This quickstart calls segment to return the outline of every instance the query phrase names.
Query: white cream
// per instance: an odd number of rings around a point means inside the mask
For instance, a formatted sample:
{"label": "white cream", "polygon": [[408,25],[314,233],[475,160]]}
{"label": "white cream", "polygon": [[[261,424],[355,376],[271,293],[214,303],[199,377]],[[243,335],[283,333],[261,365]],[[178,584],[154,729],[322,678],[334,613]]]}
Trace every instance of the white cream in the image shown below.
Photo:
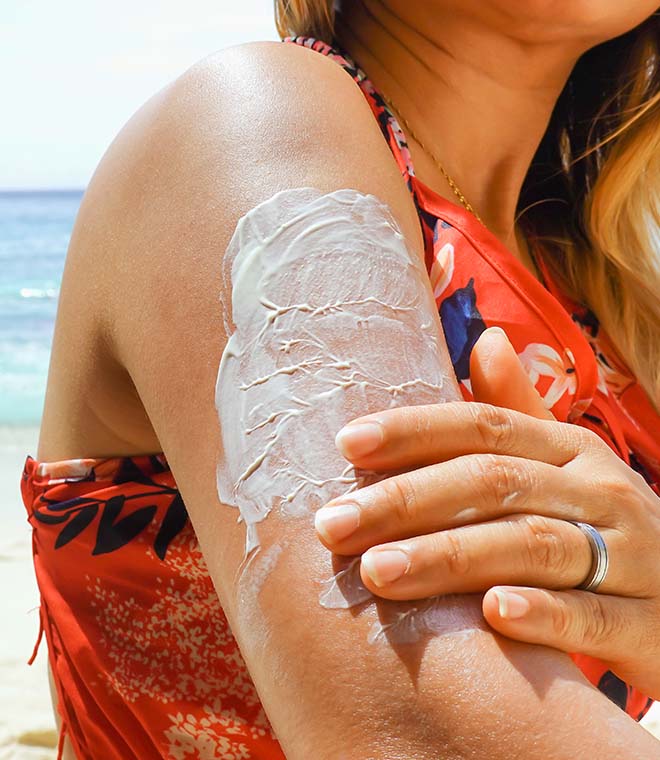
{"label": "white cream", "polygon": [[335,557],[335,563],[341,566],[330,578],[321,581],[323,589],[319,596],[319,603],[324,607],[331,609],[349,608],[373,598],[372,594],[364,585],[360,576],[360,557]]}
{"label": "white cream", "polygon": [[[224,453],[216,474],[220,502],[236,507],[246,527],[245,567],[249,555],[260,546],[258,525],[274,510],[286,518],[304,518],[312,528],[313,512],[331,499],[385,477],[372,472],[356,472],[334,447],[334,436],[345,423],[359,416],[388,408],[460,399],[424,264],[406,248],[405,240],[387,206],[374,196],[346,188],[329,193],[307,187],[279,192],[240,218],[223,262],[226,292],[231,292],[231,315],[226,313],[227,344],[217,373],[216,400]],[[359,563],[348,558],[333,577],[324,581],[319,603],[328,608],[346,608],[373,598],[359,580]]]}
{"label": "white cream", "polygon": [[386,640],[395,643],[413,643],[425,635],[444,636],[449,634],[468,637],[478,631],[488,630],[479,605],[474,598],[469,605],[457,602],[459,598],[453,595],[446,595],[442,597],[432,597],[408,603],[395,603],[388,607],[382,607],[378,620],[371,625],[368,636],[368,643]]}

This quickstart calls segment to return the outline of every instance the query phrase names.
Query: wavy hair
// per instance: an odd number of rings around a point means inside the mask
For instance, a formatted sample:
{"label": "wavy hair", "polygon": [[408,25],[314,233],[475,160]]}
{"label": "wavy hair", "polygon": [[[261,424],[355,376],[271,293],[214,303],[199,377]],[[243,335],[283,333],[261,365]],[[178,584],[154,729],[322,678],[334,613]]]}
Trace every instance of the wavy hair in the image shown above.
{"label": "wavy hair", "polygon": [[[660,12],[656,12],[635,28],[584,53],[576,63],[558,99],[522,187],[516,217],[528,236],[543,244],[536,247],[555,276],[570,295],[593,311],[619,356],[613,358],[626,364],[660,410]],[[332,43],[334,36],[334,0],[275,0],[275,22],[280,36],[309,35]]]}

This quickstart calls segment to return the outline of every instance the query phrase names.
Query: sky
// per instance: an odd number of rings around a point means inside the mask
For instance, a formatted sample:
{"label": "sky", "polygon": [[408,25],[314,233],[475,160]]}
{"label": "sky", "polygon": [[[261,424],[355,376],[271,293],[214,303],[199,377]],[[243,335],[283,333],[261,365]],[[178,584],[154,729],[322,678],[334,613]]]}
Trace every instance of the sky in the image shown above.
{"label": "sky", "polygon": [[273,0],[89,0],[0,0],[0,189],[59,188],[84,188],[109,144],[133,113],[152,95],[200,59],[217,50],[251,40],[278,40],[273,18]]}

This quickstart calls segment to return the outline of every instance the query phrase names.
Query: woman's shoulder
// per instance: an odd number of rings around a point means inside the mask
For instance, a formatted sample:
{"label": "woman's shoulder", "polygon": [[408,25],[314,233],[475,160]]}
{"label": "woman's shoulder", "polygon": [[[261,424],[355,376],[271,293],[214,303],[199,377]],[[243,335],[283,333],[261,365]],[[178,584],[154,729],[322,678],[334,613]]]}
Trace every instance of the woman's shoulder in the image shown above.
{"label": "woman's shoulder", "polygon": [[[149,353],[145,345],[149,341],[166,350],[175,318],[190,324],[189,313],[205,298],[213,306],[221,296],[220,261],[239,219],[249,210],[281,190],[309,186],[328,192],[345,186],[375,195],[388,205],[411,246],[424,254],[418,216],[406,184],[361,89],[341,67],[320,53],[300,45],[261,40],[223,49],[203,58],[148,99],[125,124],[105,152],[85,192],[72,233],[60,297],[49,388],[57,412],[46,409],[44,447],[62,426],[62,413],[68,418],[89,416],[81,400],[95,399],[95,417],[112,420],[113,429],[99,440],[98,424],[85,441],[53,444],[50,450],[118,451],[121,440],[136,441],[135,450],[154,450],[156,439],[130,379]],[[209,321],[204,328],[211,343],[217,340]],[[121,453],[133,448],[123,443]]]}
{"label": "woman's shoulder", "polygon": [[[233,225],[243,213],[278,190],[312,184],[324,190],[339,183],[368,192],[377,188],[405,229],[421,242],[414,205],[388,145],[360,87],[342,67],[328,57],[305,46],[272,41],[254,41],[226,48],[204,57],[148,99],[120,130],[99,163],[82,202],[80,214],[97,222],[93,226],[104,232],[104,218],[116,229],[111,239],[117,256],[125,255],[143,232],[148,237],[157,227],[176,235],[191,213],[199,223],[207,213],[225,225]],[[115,222],[119,219],[131,222],[118,231]]]}
{"label": "woman's shoulder", "polygon": [[318,158],[324,148],[342,148],[332,156],[334,164],[350,166],[363,151],[365,142],[375,148],[384,148],[380,158],[388,152],[378,125],[359,86],[346,71],[329,57],[303,45],[258,40],[218,50],[199,60],[147,100],[126,123],[108,149],[100,165],[135,161],[136,173],[155,157],[155,152],[178,147],[181,151],[167,154],[167,166],[161,167],[159,178],[164,179],[162,168],[197,170],[200,160],[220,159],[219,171],[226,174],[229,168],[239,168],[247,148],[253,157],[255,148],[267,152],[260,161],[292,160],[290,149],[295,147],[297,160]]}
{"label": "woman's shoulder", "polygon": [[395,160],[362,91],[344,69],[324,55],[300,45],[260,40],[226,48],[201,59],[151,98],[130,119],[107,150],[89,186],[80,212],[102,236],[112,228],[111,249],[105,257],[105,281],[111,282],[117,271],[128,267],[162,271],[166,258],[184,259],[214,236],[218,252],[227,243],[240,216],[280,190],[310,185],[326,192],[343,186],[377,194],[389,206],[404,232],[421,255],[423,244],[414,204]]}

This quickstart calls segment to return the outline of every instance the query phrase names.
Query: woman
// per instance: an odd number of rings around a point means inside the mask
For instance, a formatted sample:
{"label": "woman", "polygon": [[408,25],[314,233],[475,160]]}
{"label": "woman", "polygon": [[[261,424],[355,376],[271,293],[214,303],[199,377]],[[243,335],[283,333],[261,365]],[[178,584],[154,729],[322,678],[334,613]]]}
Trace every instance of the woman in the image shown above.
{"label": "woman", "polygon": [[[320,0],[276,4],[284,44],[257,43],[222,51],[193,67],[146,103],[113,142],[90,183],[75,226],[63,281],[37,461],[28,456],[21,484],[34,532],[34,552],[65,758],[660,757],[658,743],[634,722],[659,693],[657,180],[659,100],[656,3],[364,2],[342,4],[333,35],[331,5]],[[264,460],[244,460],[248,438],[283,415],[275,406],[249,407],[264,417],[234,435],[223,422],[236,418],[228,398],[234,392],[316,374],[313,364],[287,364],[244,383],[227,383],[236,361],[267,361],[260,342],[240,345],[241,325],[251,307],[271,309],[270,341],[283,314],[292,336],[277,349],[294,352],[306,340],[328,354],[358,357],[334,362],[339,372],[370,359],[377,380],[400,361],[418,362],[396,333],[362,329],[371,316],[361,311],[351,329],[323,335],[309,328],[336,306],[311,307],[313,299],[365,277],[363,301],[394,314],[390,324],[404,335],[403,320],[411,312],[420,333],[434,328],[423,304],[435,303],[444,326],[451,365],[467,403],[423,404],[389,379],[388,392],[414,402],[380,412],[371,403],[346,416],[336,445],[358,471],[378,473],[371,486],[336,477],[334,497],[311,530],[313,509],[289,513],[276,477],[293,474],[308,450],[258,483],[266,505],[256,516],[238,503],[244,528],[226,506]],[[310,267],[289,267],[289,248],[265,258],[268,243],[314,210],[326,221],[347,207],[349,235],[309,257]],[[285,450],[311,449],[310,457],[332,458],[321,416],[304,436],[283,436]],[[282,298],[299,298],[285,309],[260,295],[264,270],[284,269]],[[429,297],[408,311],[397,299],[424,263]],[[329,392],[296,398],[296,411],[330,409]],[[445,343],[426,344],[448,367]],[[378,266],[381,248],[391,253],[392,268]],[[458,398],[448,376],[443,401]],[[359,565],[342,565],[342,558],[363,554]],[[407,247],[414,259],[396,269]]]}

